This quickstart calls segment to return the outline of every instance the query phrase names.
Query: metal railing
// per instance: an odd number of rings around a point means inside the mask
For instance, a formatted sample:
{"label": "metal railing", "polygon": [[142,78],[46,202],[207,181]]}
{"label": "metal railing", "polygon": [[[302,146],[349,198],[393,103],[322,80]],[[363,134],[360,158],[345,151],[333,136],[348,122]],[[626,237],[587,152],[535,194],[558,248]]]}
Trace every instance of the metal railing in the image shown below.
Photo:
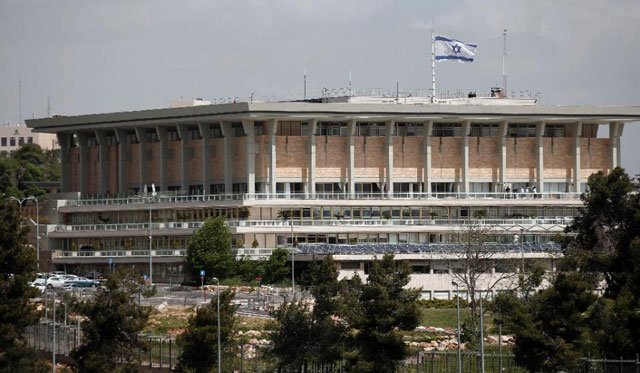
{"label": "metal railing", "polygon": [[[308,219],[283,221],[278,219],[274,220],[229,220],[226,225],[230,228],[267,228],[290,229],[291,225],[298,228],[313,227],[396,227],[423,226],[440,226],[461,227],[473,225],[506,230],[511,227],[540,227],[540,230],[547,230],[555,228],[561,229],[573,222],[573,217],[551,217],[547,218],[492,219],[458,219],[402,218],[386,219],[382,218],[360,219],[343,218],[339,219],[317,220]],[[114,231],[133,231],[148,230],[150,223],[112,223],[102,224],[56,225],[53,231],[58,233],[69,232]],[[189,222],[175,222],[151,223],[154,231],[166,229],[177,229],[192,230],[202,227],[205,221],[193,221]]]}
{"label": "metal railing", "polygon": [[[435,192],[429,193],[411,192],[377,193],[357,192],[355,193],[281,193],[205,194],[181,195],[158,195],[152,203],[160,204],[183,203],[258,200],[353,200],[406,199],[410,200],[451,199],[478,200],[476,199],[497,200],[539,199],[548,200],[579,200],[581,193],[567,192],[526,193],[482,192]],[[138,204],[142,205],[148,203],[142,198],[133,196],[110,198],[101,196],[94,198],[84,198],[66,201],[66,206],[124,205],[129,204]]]}

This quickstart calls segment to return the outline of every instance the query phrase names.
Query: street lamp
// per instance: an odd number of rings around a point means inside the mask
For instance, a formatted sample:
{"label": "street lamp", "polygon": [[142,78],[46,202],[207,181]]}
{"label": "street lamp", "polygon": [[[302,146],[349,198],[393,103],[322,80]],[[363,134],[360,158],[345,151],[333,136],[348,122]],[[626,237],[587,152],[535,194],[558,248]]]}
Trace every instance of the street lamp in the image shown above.
{"label": "street lamp", "polygon": [[143,199],[148,203],[149,207],[149,219],[148,226],[149,248],[149,284],[152,285],[153,283],[153,278],[152,255],[152,209],[151,203],[155,200],[156,194],[154,190],[151,196],[146,196],[136,195],[135,197]]}
{"label": "street lamp", "polygon": [[39,253],[40,249],[39,240],[40,242],[39,225],[39,204],[37,198],[34,196],[29,196],[22,199],[17,198],[10,195],[9,199],[18,202],[21,220],[22,223],[22,204],[28,200],[31,200],[35,202],[36,208],[36,250],[37,268],[39,268],[40,261],[40,257]]}
{"label": "street lamp", "polygon": [[212,280],[216,282],[217,304],[217,353],[218,357],[217,362],[218,366],[217,373],[221,373],[221,332],[220,327],[221,329],[220,322],[220,298],[219,279],[213,276]]}
{"label": "street lamp", "polygon": [[458,368],[458,373],[462,373],[462,369],[461,346],[461,336],[460,313],[460,303],[459,286],[456,281],[452,281],[452,285],[456,287],[457,311],[457,346]]}
{"label": "street lamp", "polygon": [[291,261],[292,283],[292,300],[295,300],[295,268],[294,270],[295,254],[294,242],[293,233],[293,225],[292,220],[289,220],[291,231],[290,238],[291,236]]}

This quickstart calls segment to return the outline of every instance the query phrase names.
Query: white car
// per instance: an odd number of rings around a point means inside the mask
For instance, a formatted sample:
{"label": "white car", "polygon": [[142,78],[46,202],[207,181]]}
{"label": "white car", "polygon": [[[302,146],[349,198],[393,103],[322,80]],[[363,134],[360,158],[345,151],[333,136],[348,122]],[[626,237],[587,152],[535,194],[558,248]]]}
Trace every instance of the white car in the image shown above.
{"label": "white car", "polygon": [[61,288],[65,287],[67,282],[71,280],[70,279],[62,276],[52,276],[47,279],[46,280],[46,287],[49,289],[57,288]]}
{"label": "white car", "polygon": [[46,280],[43,278],[37,278],[37,279],[33,281],[30,285],[34,287],[35,287],[42,292],[46,291],[45,290],[46,284]]}

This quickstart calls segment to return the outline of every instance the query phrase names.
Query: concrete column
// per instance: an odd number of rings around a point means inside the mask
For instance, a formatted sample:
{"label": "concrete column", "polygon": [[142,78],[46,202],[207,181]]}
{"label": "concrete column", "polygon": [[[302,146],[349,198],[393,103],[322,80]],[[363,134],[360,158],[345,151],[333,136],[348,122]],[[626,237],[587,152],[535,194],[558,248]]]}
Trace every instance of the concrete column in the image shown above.
{"label": "concrete column", "polygon": [[499,183],[504,191],[504,185],[507,181],[506,177],[507,155],[507,143],[508,123],[505,121],[500,124],[499,134],[500,136],[498,147],[498,151],[500,156],[499,168]]}
{"label": "concrete column", "polygon": [[146,169],[148,165],[146,157],[147,144],[146,133],[146,128],[136,127],[135,131],[139,144],[139,189],[140,193],[146,193],[146,190],[143,189],[146,184]]}
{"label": "concrete column", "polygon": [[88,140],[88,133],[76,132],[76,137],[78,142],[79,150],[79,168],[78,187],[79,191],[83,194],[88,194],[88,163],[89,159],[87,138]]}
{"label": "concrete column", "polygon": [[225,194],[232,194],[232,168],[233,166],[230,162],[231,157],[232,145],[231,141],[232,137],[231,122],[220,122],[220,126],[224,137],[223,147],[224,155],[223,157],[224,167]]}
{"label": "concrete column", "polygon": [[159,141],[160,146],[159,169],[160,178],[159,183],[160,183],[159,187],[161,191],[168,191],[167,175],[168,161],[167,162],[168,144],[168,131],[167,127],[156,126],[156,130]]}
{"label": "concrete column", "polygon": [[106,132],[101,130],[96,130],[95,135],[99,146],[98,153],[98,193],[103,194],[107,193],[108,187],[108,182],[109,178],[108,173],[107,150],[106,137]]}
{"label": "concrete column", "polygon": [[64,133],[57,133],[56,135],[58,143],[60,147],[61,161],[61,192],[70,192],[70,163],[69,154],[71,146],[72,140],[72,135]]}
{"label": "concrete column", "polygon": [[349,195],[355,196],[355,141],[356,121],[357,120],[353,119],[348,122],[348,150],[347,148],[348,156],[348,183]]}
{"label": "concrete column", "polygon": [[122,129],[115,129],[115,133],[118,144],[118,193],[125,193],[128,191],[127,178],[127,151],[127,141],[126,130]]}
{"label": "concrete column", "polygon": [[391,120],[386,122],[386,130],[387,160],[386,158],[387,164],[386,166],[387,170],[386,174],[387,196],[389,197],[393,197],[394,189],[393,166],[394,160],[394,145],[393,147],[395,120]]}
{"label": "concrete column", "polygon": [[620,138],[621,138],[624,127],[624,123],[620,122],[611,122],[609,125],[610,151],[611,157],[611,169],[621,166]]}
{"label": "concrete column", "polygon": [[544,144],[545,122],[541,122],[536,124],[536,135],[537,143],[536,152],[537,178],[536,182],[537,187],[537,191],[541,193],[544,192]]}
{"label": "concrete column", "polygon": [[246,173],[247,193],[251,195],[255,194],[255,149],[254,122],[253,120],[243,120],[242,123],[243,127],[246,137],[245,145],[246,159]]}
{"label": "concrete column", "polygon": [[308,193],[313,196],[316,192],[316,139],[315,134],[317,127],[317,120],[314,119],[309,121],[309,139],[308,143],[309,149],[309,159],[308,163],[309,167],[308,178]]}
{"label": "concrete column", "polygon": [[274,197],[277,192],[277,176],[276,172],[277,166],[277,149],[276,134],[278,125],[278,121],[274,119],[269,121],[267,126],[269,133],[269,185],[270,189],[269,191]]}
{"label": "concrete column", "polygon": [[198,127],[201,138],[202,138],[201,143],[202,167],[202,186],[203,194],[210,194],[210,186],[211,184],[209,168],[210,151],[209,140],[211,133],[209,124],[202,123],[198,123]]}
{"label": "concrete column", "polygon": [[578,122],[573,125],[572,131],[572,135],[574,138],[574,172],[572,181],[573,185],[572,192],[580,192],[581,172],[581,146],[582,126],[582,122]]}
{"label": "concrete column", "polygon": [[470,121],[466,121],[462,123],[463,140],[462,149],[462,175],[463,193],[470,193],[469,184],[469,137],[470,133],[471,125]]}
{"label": "concrete column", "polygon": [[424,183],[423,192],[430,194],[431,192],[431,182],[433,178],[432,171],[432,146],[431,141],[432,137],[433,121],[428,121],[424,123],[424,159],[423,182]]}
{"label": "concrete column", "polygon": [[187,155],[189,136],[188,132],[188,128],[185,124],[176,126],[180,138],[181,160],[181,168],[180,172],[181,176],[181,189],[186,192],[189,190],[188,169],[189,169],[188,162],[188,153]]}

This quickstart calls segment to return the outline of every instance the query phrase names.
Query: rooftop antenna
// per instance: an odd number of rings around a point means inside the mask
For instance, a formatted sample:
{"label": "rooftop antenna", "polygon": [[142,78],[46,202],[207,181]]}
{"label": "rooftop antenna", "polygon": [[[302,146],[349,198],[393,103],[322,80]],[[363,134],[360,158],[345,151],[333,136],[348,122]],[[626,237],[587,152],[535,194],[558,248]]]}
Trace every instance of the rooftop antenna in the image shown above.
{"label": "rooftop antenna", "polygon": [[18,103],[19,105],[19,125],[23,124],[22,123],[22,87],[20,79],[19,81]]}
{"label": "rooftop antenna", "polygon": [[51,111],[50,100],[50,96],[47,96],[47,117],[51,118]]}
{"label": "rooftop antenna", "polygon": [[507,29],[504,29],[503,34],[503,54],[502,58],[503,72],[503,85],[504,97],[508,97],[507,90],[507,63],[506,59],[507,51],[506,53],[507,43]]}
{"label": "rooftop antenna", "polygon": [[349,83],[348,81],[349,96],[352,97],[352,72],[350,68],[349,71]]}
{"label": "rooftop antenna", "polygon": [[306,65],[307,57],[305,54],[304,71],[303,70],[304,78],[304,93],[303,97],[305,101],[307,98],[307,76]]}

